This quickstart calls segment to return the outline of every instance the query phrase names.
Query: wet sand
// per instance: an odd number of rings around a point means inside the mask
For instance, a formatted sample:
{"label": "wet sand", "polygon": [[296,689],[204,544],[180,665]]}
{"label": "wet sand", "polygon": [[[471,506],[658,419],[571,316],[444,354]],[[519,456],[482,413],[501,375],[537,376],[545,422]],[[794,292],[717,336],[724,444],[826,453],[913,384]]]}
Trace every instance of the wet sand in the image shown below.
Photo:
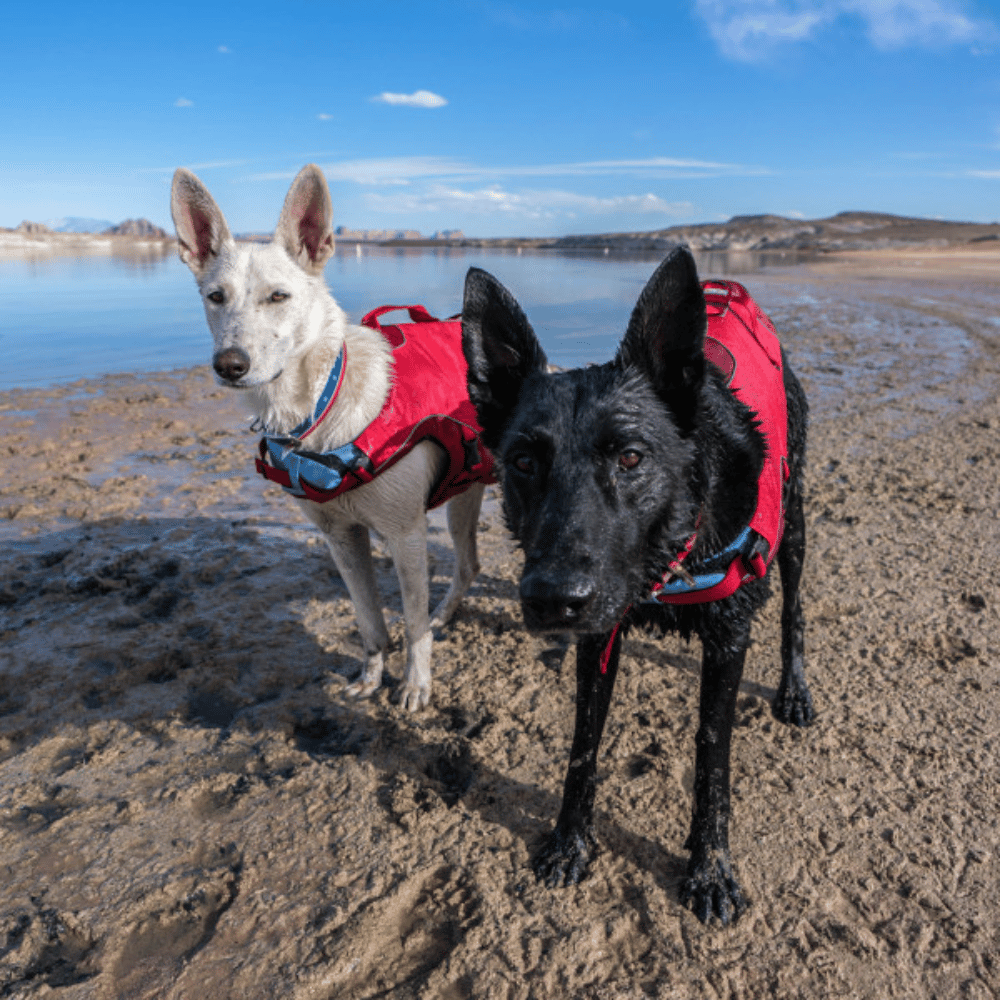
{"label": "wet sand", "polygon": [[[1000,271],[978,258],[980,270],[908,260],[846,256],[748,282],[773,316],[812,402],[805,602],[808,668],[819,717],[807,732],[776,724],[768,709],[779,674],[777,599],[759,620],[740,697],[733,753],[733,853],[752,908],[734,929],[705,928],[677,903],[691,795],[699,644],[630,636],[603,747],[598,809],[600,854],[580,887],[550,892],[535,883],[528,860],[557,813],[572,726],[573,654],[522,632],[517,597],[519,559],[490,501],[481,521],[482,576],[435,648],[433,706],[414,716],[397,709],[390,690],[359,704],[341,694],[361,662],[351,604],[319,538],[280,491],[252,474],[253,439],[233,396],[213,386],[207,368],[0,394],[0,789],[0,996],[82,998],[748,998],[986,998],[1000,995],[1000,787],[1000,624],[995,577],[1000,525]],[[445,591],[451,558],[441,516],[432,516],[433,599]],[[397,645],[402,636],[399,593],[388,557],[379,549],[378,568]],[[388,669],[398,679],[403,655],[397,647]]]}

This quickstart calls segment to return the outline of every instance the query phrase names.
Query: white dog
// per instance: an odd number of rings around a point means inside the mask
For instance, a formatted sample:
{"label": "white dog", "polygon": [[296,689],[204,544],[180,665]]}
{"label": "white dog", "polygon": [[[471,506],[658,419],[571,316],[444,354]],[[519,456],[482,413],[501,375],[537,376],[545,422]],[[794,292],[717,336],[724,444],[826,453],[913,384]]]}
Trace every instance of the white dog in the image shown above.
{"label": "white dog", "polygon": [[[310,454],[328,453],[354,442],[379,415],[390,393],[395,365],[392,345],[377,330],[349,323],[324,282],[322,268],[333,251],[332,210],[326,181],[318,166],[305,166],[288,192],[271,244],[236,243],[219,208],[197,176],[182,168],[174,175],[171,207],[179,243],[179,255],[196,276],[214,343],[213,365],[219,383],[241,391],[269,439],[292,444],[288,451],[295,454],[304,425],[308,427]],[[366,697],[380,687],[388,639],[371,558],[369,528],[387,542],[400,580],[408,649],[400,703],[411,711],[429,704],[431,681],[432,629],[449,620],[478,571],[475,534],[484,486],[476,482],[448,503],[447,519],[456,557],[451,587],[431,618],[429,613],[426,506],[449,466],[448,452],[435,441],[424,439],[402,458],[369,481],[325,502],[297,499],[307,516],[322,530],[354,604],[366,655],[359,679],[346,690],[355,697]],[[341,364],[335,401],[321,417],[317,406],[336,364]]]}

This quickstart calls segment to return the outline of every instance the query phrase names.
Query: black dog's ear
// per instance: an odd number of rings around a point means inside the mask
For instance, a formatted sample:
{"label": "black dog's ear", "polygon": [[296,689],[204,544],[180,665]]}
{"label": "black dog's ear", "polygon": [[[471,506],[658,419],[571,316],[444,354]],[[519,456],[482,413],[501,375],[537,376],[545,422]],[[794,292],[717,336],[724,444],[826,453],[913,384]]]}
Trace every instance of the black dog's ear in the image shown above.
{"label": "black dog's ear", "polygon": [[707,324],[705,299],[692,254],[686,247],[678,247],[669,254],[650,279],[639,297],[618,353],[618,361],[623,367],[636,366],[646,373],[659,395],[674,413],[682,432],[689,432],[693,428],[700,390],[705,376],[704,343]]}
{"label": "black dog's ear", "polygon": [[496,448],[510,414],[517,403],[524,380],[532,373],[546,370],[546,357],[524,313],[514,298],[492,275],[478,268],[469,268],[465,283],[462,323],[463,350],[468,367],[468,390],[483,430],[483,440],[488,448]]}

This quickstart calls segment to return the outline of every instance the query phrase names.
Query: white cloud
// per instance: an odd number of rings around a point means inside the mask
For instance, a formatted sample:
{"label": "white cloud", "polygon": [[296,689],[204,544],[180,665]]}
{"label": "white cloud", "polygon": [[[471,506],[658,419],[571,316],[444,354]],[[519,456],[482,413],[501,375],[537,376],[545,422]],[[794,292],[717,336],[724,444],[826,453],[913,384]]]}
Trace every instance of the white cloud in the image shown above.
{"label": "white cloud", "polygon": [[[466,175],[477,169],[453,160],[433,157],[399,157],[342,161],[323,165],[323,170],[329,181],[344,181],[367,185],[405,185],[417,178]],[[295,176],[294,172],[278,172],[254,175],[251,180],[271,180],[288,179]]]}
{"label": "white cloud", "polygon": [[[246,165],[249,161],[242,159],[210,161],[198,163],[187,163],[183,164],[187,169],[198,172],[216,169],[227,169]],[[137,168],[137,172],[141,174],[159,174],[172,175],[177,168],[178,164],[168,166]]]}
{"label": "white cloud", "polygon": [[898,158],[904,160],[918,162],[943,159],[949,156],[950,152],[942,150],[934,151],[906,151],[893,154]]}
{"label": "white cloud", "polygon": [[967,15],[960,0],[695,0],[695,12],[705,21],[711,35],[725,56],[741,61],[760,61],[769,57],[779,45],[807,41],[839,20],[847,18],[860,21],[870,42],[881,50],[911,47],[939,47],[957,44],[988,44],[997,40],[1000,34],[992,22],[974,19]]}
{"label": "white cloud", "polygon": [[626,175],[651,178],[688,178],[737,174],[741,176],[765,174],[771,172],[764,167],[706,161],[659,157],[632,160],[603,160],[572,163],[490,168],[491,173],[506,176],[597,176]]}
{"label": "white cloud", "polygon": [[194,102],[190,100],[183,97],[179,97],[174,103],[174,107],[188,107],[193,106]]}
{"label": "white cloud", "polygon": [[316,116],[318,120],[327,121],[332,120],[334,116],[330,114],[326,113],[320,113]]}
{"label": "white cloud", "polygon": [[208,161],[189,165],[189,169],[193,170],[205,170],[230,168],[240,166],[248,162],[244,159],[236,159],[232,160]]}
{"label": "white cloud", "polygon": [[860,17],[867,25],[869,39],[879,48],[886,49],[920,46],[938,47],[942,45],[981,42],[991,33],[992,25],[980,24],[967,17],[955,0],[842,0],[845,11]]}
{"label": "white cloud", "polygon": [[763,3],[754,3],[749,0],[696,0],[696,11],[706,22],[711,35],[725,56],[742,61],[754,61],[760,58],[775,45],[782,42],[795,42],[807,39],[825,19],[821,12],[809,9],[811,3],[792,0],[791,6],[799,8],[790,10],[779,0],[769,0]]}
{"label": "white cloud", "polygon": [[[406,185],[421,178],[444,178],[491,181],[503,177],[571,177],[628,176],[633,178],[662,180],[727,176],[761,176],[772,172],[763,166],[661,157],[630,160],[604,160],[549,164],[533,164],[509,166],[483,166],[443,157],[397,157],[342,161],[323,165],[324,172],[330,181],[345,181],[368,185]],[[289,179],[295,175],[291,172],[255,174],[253,180]]]}
{"label": "white cloud", "polygon": [[224,45],[218,45],[217,51],[222,54],[229,54],[231,51],[228,46]]}
{"label": "white cloud", "polygon": [[[321,165],[329,181],[361,185],[369,190],[363,197],[369,209],[389,218],[418,213],[436,213],[448,218],[464,214],[536,220],[571,219],[595,216],[689,218],[696,212],[694,206],[684,201],[669,201],[645,187],[645,181],[670,181],[680,178],[702,178],[724,176],[757,176],[770,173],[767,167],[665,157],[506,166],[484,166],[446,157],[390,157],[339,161]],[[599,178],[610,177],[618,188],[643,185],[639,193],[592,194],[569,189],[578,178]],[[568,182],[565,186],[520,187],[516,182],[530,178],[542,179],[561,178]],[[248,180],[267,181],[292,179],[294,172],[275,172],[252,175]]]}
{"label": "white cloud", "polygon": [[436,184],[421,192],[404,192],[389,194],[371,194],[365,199],[374,209],[393,214],[428,212],[453,215],[459,212],[488,215],[502,215],[532,219],[572,218],[583,215],[658,215],[680,217],[691,213],[694,207],[686,202],[668,202],[654,194],[599,196],[585,195],[559,189],[508,191],[498,185],[472,189]]}
{"label": "white cloud", "polygon": [[444,97],[425,90],[419,90],[411,94],[404,94],[384,92],[372,98],[373,102],[399,106],[427,108],[435,108],[445,106],[448,102]]}
{"label": "white cloud", "polygon": [[967,176],[979,179],[1000,179],[1000,170],[970,170],[966,172]]}

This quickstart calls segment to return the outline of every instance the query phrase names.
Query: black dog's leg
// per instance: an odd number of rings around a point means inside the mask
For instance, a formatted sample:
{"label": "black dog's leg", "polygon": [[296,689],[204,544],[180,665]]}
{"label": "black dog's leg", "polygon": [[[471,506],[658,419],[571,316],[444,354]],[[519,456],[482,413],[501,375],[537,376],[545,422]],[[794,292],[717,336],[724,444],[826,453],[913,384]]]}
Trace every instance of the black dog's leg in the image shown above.
{"label": "black dog's leg", "polygon": [[804,675],[804,635],[805,627],[799,588],[805,553],[805,529],[801,483],[793,479],[786,509],[784,536],[777,555],[782,585],[782,605],[781,638],[782,674],[772,711],[779,721],[805,727],[815,719],[815,713],[810,692]]}
{"label": "black dog's leg", "polygon": [[534,860],[534,869],[539,880],[552,887],[578,883],[583,876],[596,845],[593,830],[593,814],[597,779],[596,774],[597,754],[611,699],[619,662],[621,631],[615,637],[605,674],[600,671],[600,657],[611,635],[585,636],[577,644],[577,682],[575,730],[561,809],[555,828]]}
{"label": "black dog's leg", "polygon": [[692,829],[685,846],[691,850],[687,875],[680,887],[680,900],[705,924],[715,915],[724,927],[738,918],[748,905],[733,871],[728,841],[730,810],[730,748],[736,701],[749,638],[748,633],[733,637],[730,643],[704,642],[700,701],[699,726],[696,737],[696,765]]}

